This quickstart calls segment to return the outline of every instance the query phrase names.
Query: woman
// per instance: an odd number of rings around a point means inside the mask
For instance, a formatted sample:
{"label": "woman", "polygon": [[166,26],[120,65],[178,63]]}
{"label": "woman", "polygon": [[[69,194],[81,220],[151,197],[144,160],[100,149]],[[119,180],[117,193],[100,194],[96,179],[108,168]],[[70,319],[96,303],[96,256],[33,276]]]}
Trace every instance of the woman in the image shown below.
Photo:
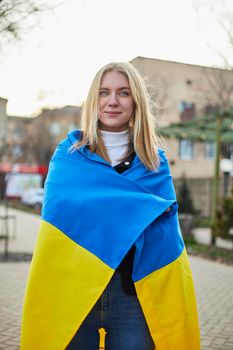
{"label": "woman", "polygon": [[21,350],[75,350],[97,350],[99,346],[99,327],[106,329],[105,350],[125,349],[132,350],[170,350],[200,350],[196,305],[191,273],[178,222],[176,198],[166,156],[159,147],[153,117],[150,112],[148,95],[142,79],[134,68],[129,63],[112,63],[103,67],[94,78],[83,110],[81,130],[72,132],[59,144],[50,164],[50,168],[46,183],[46,193],[43,207],[41,228],[32,263],[25,299],[21,346]]}

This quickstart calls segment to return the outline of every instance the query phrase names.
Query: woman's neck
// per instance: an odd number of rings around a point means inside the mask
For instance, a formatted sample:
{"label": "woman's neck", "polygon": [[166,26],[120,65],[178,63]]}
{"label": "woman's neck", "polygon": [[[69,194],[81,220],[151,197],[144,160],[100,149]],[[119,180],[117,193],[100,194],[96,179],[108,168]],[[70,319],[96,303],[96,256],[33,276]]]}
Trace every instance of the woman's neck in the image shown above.
{"label": "woman's neck", "polygon": [[126,130],[118,132],[112,132],[101,130],[100,131],[101,135],[103,139],[105,146],[105,147],[110,146],[115,146],[128,145],[129,143],[129,130]]}
{"label": "woman's neck", "polygon": [[127,153],[129,145],[129,130],[127,130],[119,132],[112,132],[101,130],[100,131],[101,135],[105,146],[112,164],[114,166],[118,164],[122,161],[123,156]]}

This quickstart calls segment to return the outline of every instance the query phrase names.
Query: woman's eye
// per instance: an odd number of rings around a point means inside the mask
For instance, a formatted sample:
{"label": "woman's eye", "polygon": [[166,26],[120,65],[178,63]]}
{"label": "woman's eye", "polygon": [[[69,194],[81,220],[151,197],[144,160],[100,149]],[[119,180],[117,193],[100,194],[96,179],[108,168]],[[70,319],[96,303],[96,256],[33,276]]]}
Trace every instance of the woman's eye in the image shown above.
{"label": "woman's eye", "polygon": [[99,92],[99,96],[107,96],[108,92],[109,91],[103,90]]}
{"label": "woman's eye", "polygon": [[121,92],[120,90],[120,96],[129,96],[129,92],[127,91],[122,90]]}

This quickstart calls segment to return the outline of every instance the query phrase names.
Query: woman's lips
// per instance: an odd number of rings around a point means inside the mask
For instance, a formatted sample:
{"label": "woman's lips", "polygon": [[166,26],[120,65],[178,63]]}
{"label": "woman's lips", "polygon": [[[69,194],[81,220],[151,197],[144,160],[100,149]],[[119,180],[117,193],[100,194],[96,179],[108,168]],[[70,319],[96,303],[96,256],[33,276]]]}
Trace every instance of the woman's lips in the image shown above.
{"label": "woman's lips", "polygon": [[120,114],[122,113],[120,112],[113,111],[115,112],[111,111],[106,111],[105,113],[109,115],[110,116],[116,116]]}

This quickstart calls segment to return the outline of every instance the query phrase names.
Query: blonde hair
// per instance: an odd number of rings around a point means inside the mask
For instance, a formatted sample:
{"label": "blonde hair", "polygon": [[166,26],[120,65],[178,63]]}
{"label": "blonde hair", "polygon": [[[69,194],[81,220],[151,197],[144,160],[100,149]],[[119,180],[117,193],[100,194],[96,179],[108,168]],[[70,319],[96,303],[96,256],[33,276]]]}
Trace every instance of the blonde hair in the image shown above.
{"label": "blonde hair", "polygon": [[130,122],[129,128],[131,139],[131,146],[129,152],[130,154],[134,150],[145,167],[151,170],[155,170],[159,165],[158,146],[159,148],[159,137],[156,125],[156,120],[150,110],[150,98],[144,81],[135,68],[129,63],[117,63],[113,62],[106,65],[99,70],[95,76],[92,83],[82,111],[81,122],[82,138],[73,146],[77,148],[81,147],[87,143],[92,153],[95,152],[109,162],[109,157],[103,143],[98,126],[98,116],[99,94],[101,81],[105,73],[116,71],[122,73],[128,80],[135,105],[134,114]]}

